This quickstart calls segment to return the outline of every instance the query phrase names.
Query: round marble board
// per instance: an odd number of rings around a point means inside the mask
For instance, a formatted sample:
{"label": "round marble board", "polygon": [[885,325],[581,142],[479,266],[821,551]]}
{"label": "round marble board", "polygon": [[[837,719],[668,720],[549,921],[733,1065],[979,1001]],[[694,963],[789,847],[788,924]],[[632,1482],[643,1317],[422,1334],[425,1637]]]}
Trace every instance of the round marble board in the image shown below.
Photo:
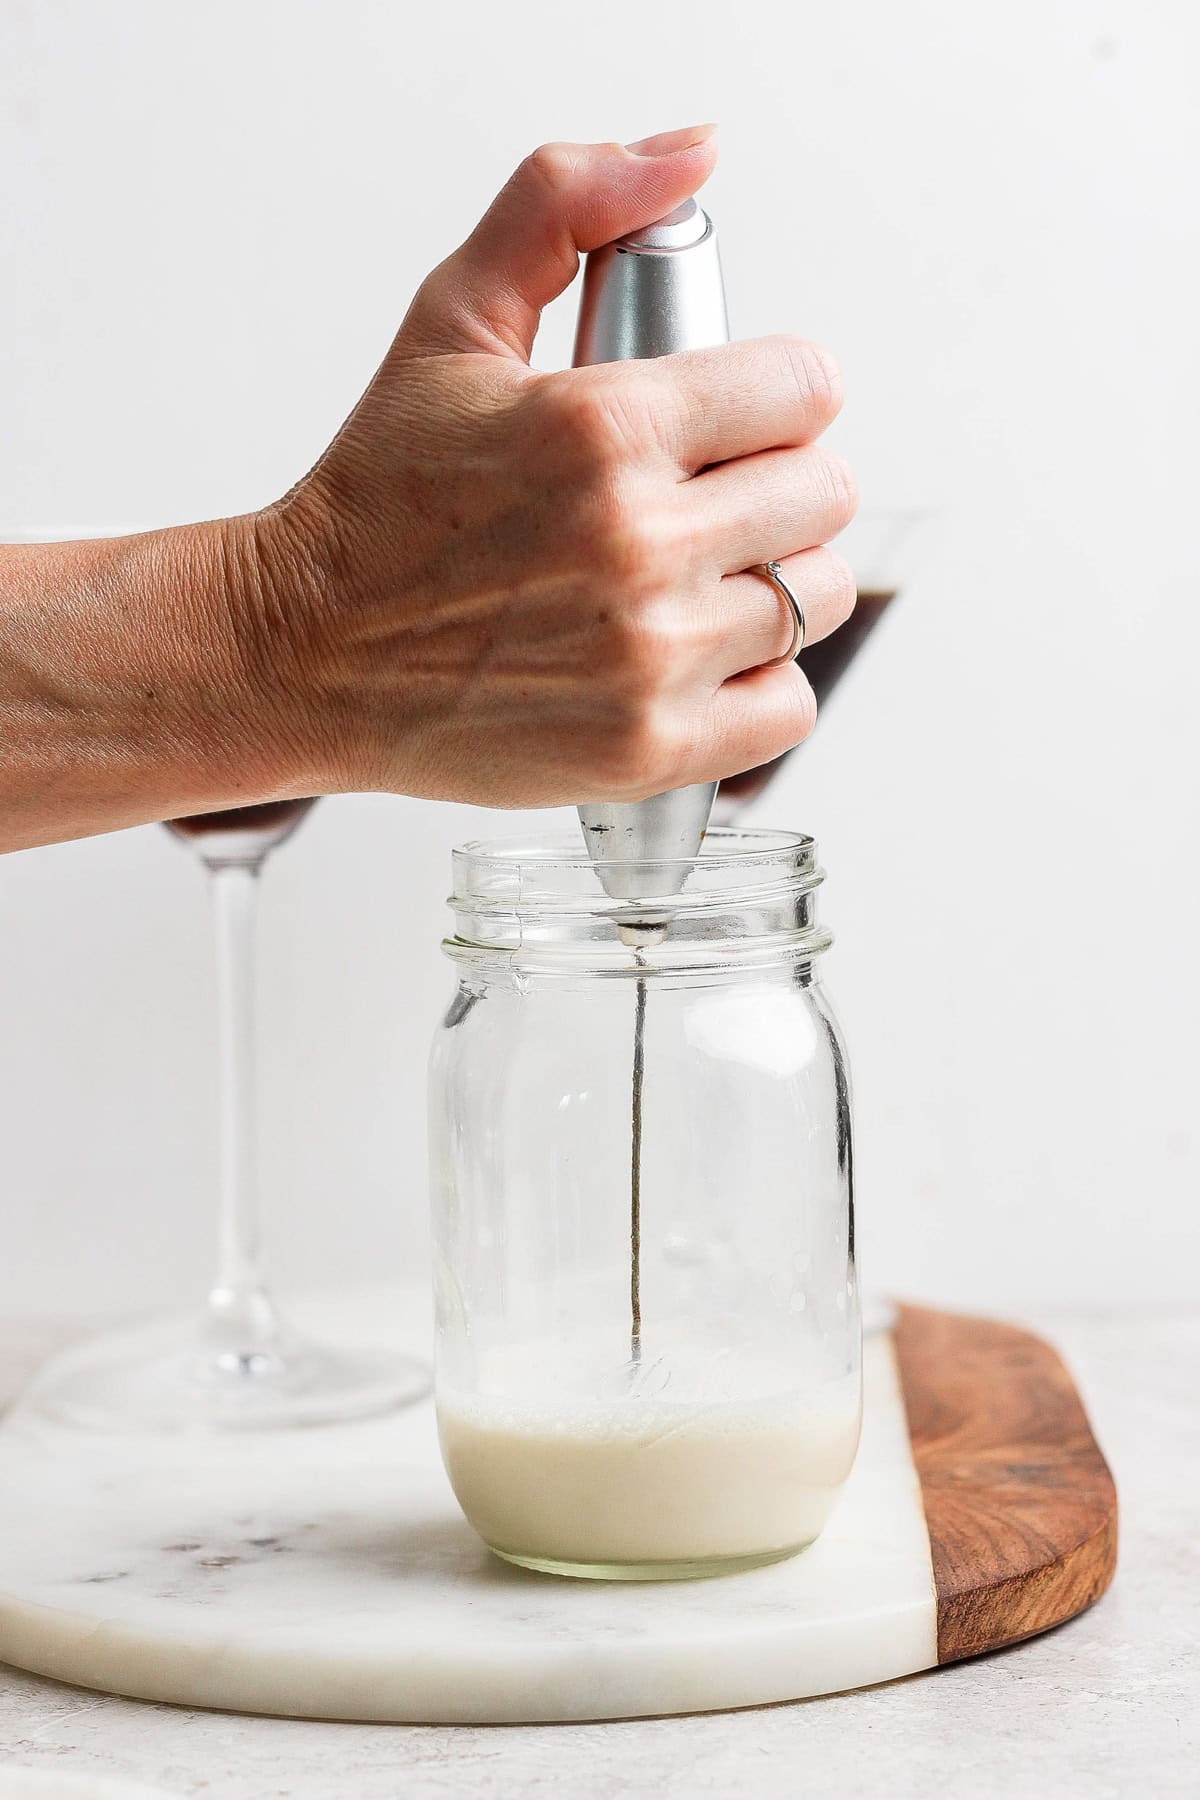
{"label": "round marble board", "polygon": [[[91,1435],[44,1424],[19,1407],[0,1428],[0,1659],[71,1683],[150,1700],[284,1715],[401,1722],[527,1722],[617,1718],[738,1707],[834,1692],[910,1673],[1043,1630],[1083,1609],[1108,1585],[1115,1555],[1115,1499],[1107,1470],[1065,1369],[1047,1345],[1015,1328],[902,1307],[895,1331],[867,1340],[865,1430],[854,1474],[823,1537],[801,1557],[761,1570],[704,1581],[640,1584],[578,1582],[524,1572],[489,1555],[462,1519],[441,1469],[430,1401],[372,1423],[291,1433],[153,1439]],[[428,1310],[417,1295],[372,1296],[326,1307],[327,1327],[351,1316],[364,1341],[386,1334],[408,1351],[425,1349]]]}

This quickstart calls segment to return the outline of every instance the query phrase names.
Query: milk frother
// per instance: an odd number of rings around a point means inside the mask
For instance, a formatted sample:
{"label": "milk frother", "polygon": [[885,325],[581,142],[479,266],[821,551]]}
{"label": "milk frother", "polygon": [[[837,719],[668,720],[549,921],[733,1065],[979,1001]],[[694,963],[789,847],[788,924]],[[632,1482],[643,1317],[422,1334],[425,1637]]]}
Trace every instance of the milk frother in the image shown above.
{"label": "milk frother", "polygon": [[[695,200],[690,198],[667,216],[587,255],[574,356],[575,366],[653,357],[726,343],[729,335],[723,282],[714,225]],[[717,782],[704,782],[632,803],[591,803],[578,808],[587,847],[607,895],[618,900],[667,900],[682,889],[689,860],[698,854],[717,791]],[[625,923],[621,933],[632,943],[652,943],[664,935],[670,909],[651,908],[644,919]]]}

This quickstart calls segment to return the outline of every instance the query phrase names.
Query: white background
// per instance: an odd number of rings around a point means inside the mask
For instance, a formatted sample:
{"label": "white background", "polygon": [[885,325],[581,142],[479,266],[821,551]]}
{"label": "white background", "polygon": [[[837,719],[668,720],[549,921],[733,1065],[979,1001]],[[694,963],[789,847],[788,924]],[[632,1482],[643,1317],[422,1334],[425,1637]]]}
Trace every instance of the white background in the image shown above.
{"label": "white background", "polygon": [[[967,1306],[1173,1304],[1196,1294],[1196,809],[1197,553],[1195,545],[1197,13],[1182,0],[759,4],[386,4],[245,0],[0,0],[0,521],[13,528],[154,524],[248,508],[277,496],[315,458],[366,381],[421,274],[462,235],[521,154],[546,137],[624,137],[716,117],[725,148],[707,199],[721,230],[736,329],[800,329],[836,347],[850,396],[837,441],[858,463],[866,507],[932,508],[894,614],[757,816],[817,834],[830,872],[825,909],[840,938],[827,969],[856,1060],[863,1242],[872,1283]],[[186,1299],[205,1273],[214,1172],[213,1002],[201,876],[163,832],[151,829],[9,857],[0,867],[0,1310],[132,1308]],[[504,822],[466,809],[366,797],[322,806],[266,878],[262,977],[265,1195],[272,1263],[280,1285],[424,1265],[424,1048],[451,977],[438,952],[451,843]],[[571,301],[551,316],[537,360],[566,360]]]}

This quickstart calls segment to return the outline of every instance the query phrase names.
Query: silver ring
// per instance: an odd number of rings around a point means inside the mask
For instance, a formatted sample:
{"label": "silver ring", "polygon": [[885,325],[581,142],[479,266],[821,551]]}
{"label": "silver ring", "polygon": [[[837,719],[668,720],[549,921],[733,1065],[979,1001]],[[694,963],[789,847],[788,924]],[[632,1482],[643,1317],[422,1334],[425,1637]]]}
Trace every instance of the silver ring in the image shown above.
{"label": "silver ring", "polygon": [[754,571],[768,580],[776,591],[789,605],[793,619],[793,635],[791,644],[785,653],[759,666],[766,669],[780,667],[795,660],[803,648],[806,635],[806,620],[800,601],[783,574],[779,561],[770,561],[756,566]]}

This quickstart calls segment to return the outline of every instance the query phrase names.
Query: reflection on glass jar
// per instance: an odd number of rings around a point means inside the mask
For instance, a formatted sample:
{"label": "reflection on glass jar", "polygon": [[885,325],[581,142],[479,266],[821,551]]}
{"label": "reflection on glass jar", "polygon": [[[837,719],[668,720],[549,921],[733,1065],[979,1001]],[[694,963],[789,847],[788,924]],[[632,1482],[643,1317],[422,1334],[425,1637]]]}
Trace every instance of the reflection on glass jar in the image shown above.
{"label": "reflection on glass jar", "polygon": [[[860,1421],[860,1335],[853,1258],[851,1121],[845,1050],[816,971],[830,937],[816,921],[817,868],[812,840],[776,831],[712,830],[670,906],[666,931],[644,931],[645,902],[608,899],[585,850],[573,842],[470,844],[454,856],[455,935],[446,941],[460,984],[434,1043],[431,1090],[438,1420],[446,1468],[467,1518],[493,1550],[515,1562],[560,1573],[633,1579],[712,1574],[775,1560],[805,1547],[819,1534],[853,1461]],[[634,1044],[640,1017],[643,1058],[635,1073]]]}

